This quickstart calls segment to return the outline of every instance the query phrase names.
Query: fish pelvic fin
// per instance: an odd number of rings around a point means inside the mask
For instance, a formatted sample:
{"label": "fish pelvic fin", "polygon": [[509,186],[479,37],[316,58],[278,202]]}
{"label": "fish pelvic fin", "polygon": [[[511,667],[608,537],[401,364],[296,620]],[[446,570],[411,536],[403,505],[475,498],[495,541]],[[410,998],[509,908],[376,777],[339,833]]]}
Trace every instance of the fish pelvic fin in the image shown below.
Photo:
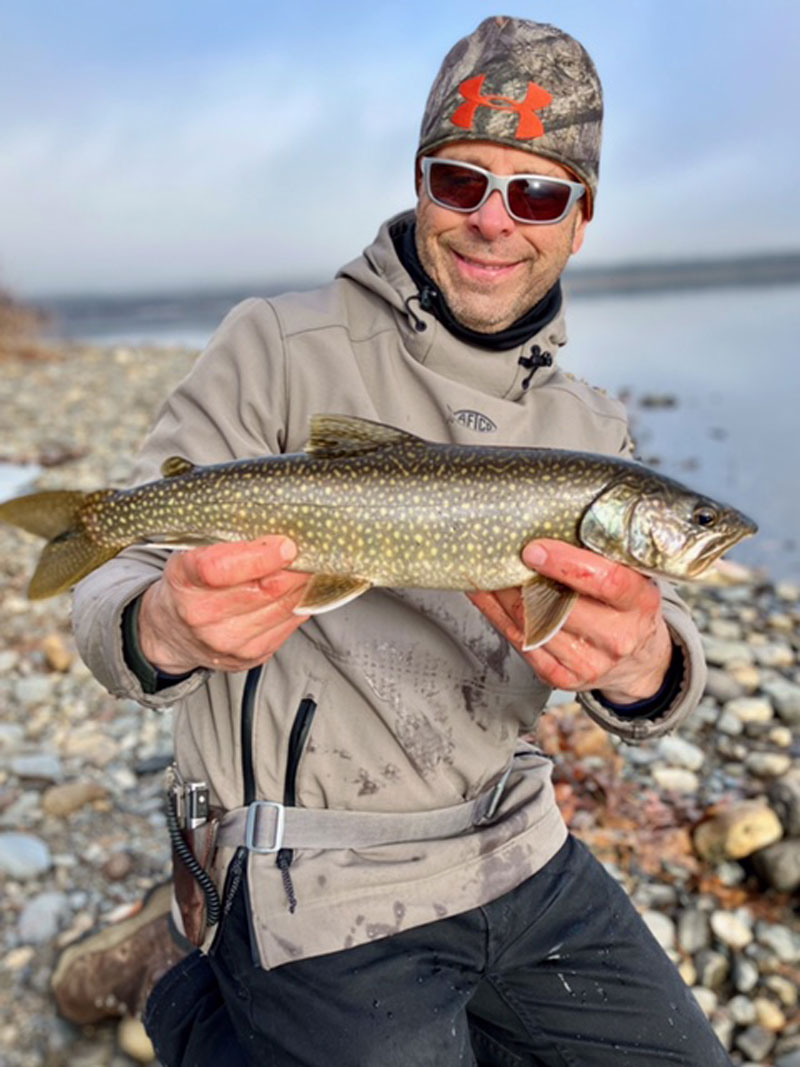
{"label": "fish pelvic fin", "polygon": [[578,593],[562,584],[542,575],[535,575],[522,585],[523,616],[524,620],[523,651],[530,651],[546,643],[562,628],[578,597]]}
{"label": "fish pelvic fin", "polygon": [[356,577],[326,574],[314,575],[301,600],[294,609],[294,614],[303,615],[320,614],[344,605],[368,590],[372,584],[369,580]]}
{"label": "fish pelvic fin", "polygon": [[90,537],[82,521],[81,512],[89,497],[95,505],[105,493],[112,494],[113,489],[90,494],[78,491],[57,490],[37,493],[0,503],[0,521],[8,523],[49,541],[41,553],[28,589],[28,599],[44,599],[65,591],[86,575],[117,554],[123,546],[105,546],[96,544]]}

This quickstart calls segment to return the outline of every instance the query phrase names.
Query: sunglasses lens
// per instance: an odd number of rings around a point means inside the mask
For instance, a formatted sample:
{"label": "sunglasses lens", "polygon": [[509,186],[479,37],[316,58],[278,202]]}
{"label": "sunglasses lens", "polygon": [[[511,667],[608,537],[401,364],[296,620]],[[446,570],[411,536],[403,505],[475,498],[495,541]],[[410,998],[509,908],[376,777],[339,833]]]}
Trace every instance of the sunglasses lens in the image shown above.
{"label": "sunglasses lens", "polygon": [[429,191],[432,198],[442,205],[458,210],[472,210],[479,204],[487,188],[487,178],[480,173],[455,164],[435,160],[429,171]]}
{"label": "sunglasses lens", "polygon": [[566,209],[570,198],[570,187],[545,178],[519,178],[510,182],[508,188],[508,200],[511,213],[520,220],[534,222],[551,222],[560,218]]}

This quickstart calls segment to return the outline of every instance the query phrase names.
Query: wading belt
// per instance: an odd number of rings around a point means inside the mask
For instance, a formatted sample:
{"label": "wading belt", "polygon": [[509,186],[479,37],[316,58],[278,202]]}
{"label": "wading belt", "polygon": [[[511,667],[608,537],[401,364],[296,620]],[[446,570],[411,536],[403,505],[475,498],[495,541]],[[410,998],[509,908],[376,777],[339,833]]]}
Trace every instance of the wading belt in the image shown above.
{"label": "wading belt", "polygon": [[274,853],[284,848],[322,850],[367,848],[387,844],[448,838],[489,821],[495,813],[511,769],[510,765],[498,782],[472,800],[448,807],[421,812],[393,813],[301,808],[270,801],[259,801],[227,812],[219,822],[217,846],[244,847],[255,853]]}

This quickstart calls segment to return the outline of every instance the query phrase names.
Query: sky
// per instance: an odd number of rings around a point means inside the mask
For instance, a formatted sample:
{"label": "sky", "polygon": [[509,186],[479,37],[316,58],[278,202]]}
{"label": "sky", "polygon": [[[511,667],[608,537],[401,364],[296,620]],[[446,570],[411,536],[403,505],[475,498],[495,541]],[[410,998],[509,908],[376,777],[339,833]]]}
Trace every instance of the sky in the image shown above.
{"label": "sky", "polygon": [[581,40],[595,60],[604,84],[606,115],[597,213],[580,256],[585,265],[800,249],[798,100],[800,96],[800,3],[785,0],[545,0],[497,5],[482,0],[405,0],[401,3],[246,0],[138,0],[135,5],[91,0],[7,0],[0,8],[0,285],[23,297],[86,292],[144,292],[253,283],[276,285],[324,279],[368,244],[385,218],[413,204],[413,158],[426,94],[446,50],[490,14],[503,13],[555,23]]}

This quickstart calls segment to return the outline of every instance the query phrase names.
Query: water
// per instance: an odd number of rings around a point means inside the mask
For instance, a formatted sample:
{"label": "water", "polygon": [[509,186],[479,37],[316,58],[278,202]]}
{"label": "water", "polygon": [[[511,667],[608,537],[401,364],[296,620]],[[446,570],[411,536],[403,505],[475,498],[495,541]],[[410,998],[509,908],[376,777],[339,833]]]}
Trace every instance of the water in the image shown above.
{"label": "water", "polygon": [[[660,470],[737,507],[759,522],[760,534],[733,550],[731,557],[765,569],[774,577],[800,579],[800,504],[794,447],[800,379],[797,338],[800,333],[800,288],[788,286],[772,288],[746,288],[573,300],[569,314],[570,342],[564,353],[564,366],[593,382],[600,382],[612,391],[634,389],[630,406],[640,455],[646,462],[657,456],[663,460]],[[642,409],[636,399],[646,393],[675,395],[675,408]]]}
{"label": "water", "polygon": [[[663,471],[740,508],[760,522],[760,535],[733,550],[732,557],[767,570],[772,577],[800,580],[800,515],[793,445],[800,385],[800,363],[795,352],[800,329],[800,287],[795,285],[652,292],[612,296],[573,296],[567,305],[570,342],[559,358],[564,368],[613,392],[628,391],[640,457],[649,462],[659,458]],[[99,344],[133,344],[144,342],[203,347],[227,309],[248,294],[244,289],[139,299],[93,300],[76,298],[54,305],[56,334]],[[670,409],[643,409],[638,401],[647,393],[673,395],[678,403]]]}

